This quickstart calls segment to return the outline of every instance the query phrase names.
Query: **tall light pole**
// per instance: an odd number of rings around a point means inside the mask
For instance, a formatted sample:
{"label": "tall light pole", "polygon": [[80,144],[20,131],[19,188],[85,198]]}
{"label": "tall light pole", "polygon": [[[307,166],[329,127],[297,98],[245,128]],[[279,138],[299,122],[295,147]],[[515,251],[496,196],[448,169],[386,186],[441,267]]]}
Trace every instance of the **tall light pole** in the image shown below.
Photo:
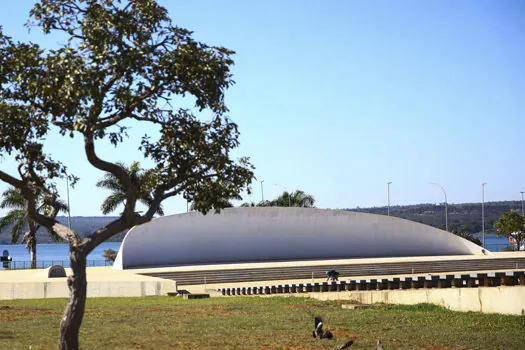
{"label": "tall light pole", "polygon": [[261,187],[261,195],[262,201],[261,199],[262,204],[264,202],[264,198],[263,185],[264,180],[262,180],[260,181]]}
{"label": "tall light pole", "polygon": [[484,249],[485,247],[485,230],[484,211],[484,186],[487,184],[485,183],[480,184],[482,185],[482,245]]}
{"label": "tall light pole", "polygon": [[274,185],[283,189],[288,193],[289,201],[289,207],[291,207],[291,193],[283,186],[277,183],[274,183]]}
{"label": "tall light pole", "polygon": [[519,192],[521,193],[522,203],[522,216],[525,216],[524,205],[524,191]]}
{"label": "tall light pole", "polygon": [[389,217],[390,215],[390,184],[393,182],[387,182],[388,190],[388,209],[387,213]]}
{"label": "tall light pole", "polygon": [[446,226],[446,230],[448,233],[448,214],[447,201],[447,197],[445,189],[439,184],[438,183],[430,182],[429,184],[437,186],[442,189],[443,193],[444,193],[445,201],[445,210]]}

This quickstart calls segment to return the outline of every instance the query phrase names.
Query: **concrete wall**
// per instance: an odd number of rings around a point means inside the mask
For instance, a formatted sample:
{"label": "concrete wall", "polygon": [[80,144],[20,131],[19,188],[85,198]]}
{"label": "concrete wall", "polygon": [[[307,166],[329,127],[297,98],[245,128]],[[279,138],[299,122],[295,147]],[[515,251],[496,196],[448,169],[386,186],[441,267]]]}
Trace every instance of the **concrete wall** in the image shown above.
{"label": "concrete wall", "polygon": [[[169,292],[176,291],[176,285],[175,281],[166,280],[164,281],[101,281],[88,282],[87,289],[87,297],[133,297],[148,296],[165,295]],[[56,278],[48,282],[35,281],[19,282],[0,282],[0,300],[25,299],[58,298],[69,298],[69,290],[66,283],[66,278]]]}
{"label": "concrete wall", "polygon": [[525,286],[513,286],[511,287],[490,287],[468,288],[429,289],[407,290],[362,291],[342,292],[325,292],[307,293],[310,297],[321,300],[349,300],[367,304],[381,303],[411,305],[422,303],[427,303],[439,305],[455,311],[472,311],[486,313],[495,313],[519,315],[525,315]]}
{"label": "concrete wall", "polygon": [[246,262],[280,260],[327,259],[362,257],[383,257],[482,254],[481,247],[445,231],[407,220],[381,215],[344,211],[307,208],[289,208],[268,207],[264,208],[232,208],[224,210],[219,214],[210,213],[205,215],[195,212],[162,217],[145,224],[132,228],[125,237],[114,265],[117,270],[141,266],[176,266],[190,264],[203,264],[233,262]]}

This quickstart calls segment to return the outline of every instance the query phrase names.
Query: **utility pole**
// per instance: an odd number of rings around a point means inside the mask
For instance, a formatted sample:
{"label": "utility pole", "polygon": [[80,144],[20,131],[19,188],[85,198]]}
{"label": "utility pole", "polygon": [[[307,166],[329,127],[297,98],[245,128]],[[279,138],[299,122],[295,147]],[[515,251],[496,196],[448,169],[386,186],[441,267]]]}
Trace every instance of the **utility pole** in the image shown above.
{"label": "utility pole", "polygon": [[264,180],[262,180],[260,181],[261,187],[261,198],[262,198],[261,202],[264,202],[264,198],[263,185]]}
{"label": "utility pole", "polygon": [[484,249],[485,247],[485,229],[484,212],[484,186],[487,184],[485,183],[480,184],[482,185],[482,240],[483,238],[482,245]]}
{"label": "utility pole", "polygon": [[439,184],[437,183],[432,182],[428,184],[437,186],[441,188],[444,194],[445,200],[445,210],[446,226],[446,230],[448,233],[448,214],[447,201],[447,197],[445,189]]}
{"label": "utility pole", "polygon": [[522,203],[522,216],[525,216],[524,205],[524,191],[519,192],[521,193]]}
{"label": "utility pole", "polygon": [[393,182],[389,182],[387,183],[388,189],[388,210],[387,212],[389,217],[390,215],[390,184]]}

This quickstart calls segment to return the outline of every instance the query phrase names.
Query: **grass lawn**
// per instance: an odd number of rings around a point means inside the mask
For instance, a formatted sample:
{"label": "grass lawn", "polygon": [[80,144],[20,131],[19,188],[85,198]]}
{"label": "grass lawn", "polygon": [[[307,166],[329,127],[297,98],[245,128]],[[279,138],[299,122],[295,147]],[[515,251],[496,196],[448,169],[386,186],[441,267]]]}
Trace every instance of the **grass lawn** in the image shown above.
{"label": "grass lawn", "polygon": [[[355,344],[349,349],[373,349],[379,337],[388,349],[525,349],[525,316],[509,316],[454,312],[431,305],[403,306],[382,306],[376,309],[358,310],[345,310],[340,307],[343,302],[324,302],[302,298],[217,298],[186,301],[176,297],[147,297],[143,298],[89,298],[81,332],[81,347],[87,349],[318,349],[335,349],[350,339],[355,339]],[[66,303],[66,299],[0,301],[0,349],[56,349],[59,323]],[[323,316],[326,326],[335,336],[334,340],[314,339],[312,335],[315,314]]]}

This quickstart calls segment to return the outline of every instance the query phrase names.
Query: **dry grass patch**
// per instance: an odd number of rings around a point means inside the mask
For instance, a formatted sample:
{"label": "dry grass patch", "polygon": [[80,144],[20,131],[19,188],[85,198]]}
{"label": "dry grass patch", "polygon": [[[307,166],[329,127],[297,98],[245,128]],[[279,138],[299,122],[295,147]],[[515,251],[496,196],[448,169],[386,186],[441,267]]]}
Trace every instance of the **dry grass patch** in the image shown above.
{"label": "dry grass patch", "polygon": [[[387,349],[490,349],[500,348],[517,349],[523,348],[522,337],[510,336],[522,333],[525,328],[525,316],[486,315],[474,313],[458,313],[430,305],[408,306],[390,306],[384,305],[374,309],[354,310],[343,310],[340,302],[324,302],[302,298],[218,298],[191,300],[169,297],[149,297],[145,298],[89,298],[81,334],[81,345],[85,349],[334,349],[350,339],[356,340],[351,349],[374,349],[377,338],[381,339]],[[0,301],[0,343],[7,349],[55,349],[60,319],[67,300],[63,299]],[[335,336],[335,340],[319,340],[312,337],[314,315],[324,316],[326,326]]]}

